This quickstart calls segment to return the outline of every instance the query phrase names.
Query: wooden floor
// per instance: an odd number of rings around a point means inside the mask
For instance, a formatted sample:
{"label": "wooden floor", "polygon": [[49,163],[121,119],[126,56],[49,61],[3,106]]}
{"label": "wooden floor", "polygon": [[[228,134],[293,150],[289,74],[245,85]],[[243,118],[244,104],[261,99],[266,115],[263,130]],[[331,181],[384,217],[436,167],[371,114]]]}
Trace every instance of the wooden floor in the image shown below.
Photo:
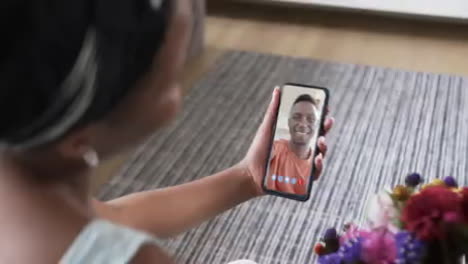
{"label": "wooden floor", "polygon": [[301,9],[284,6],[267,6],[256,4],[216,4],[210,2],[209,8],[211,14],[207,19],[207,43],[209,48],[250,50],[296,56],[316,58],[334,61],[369,64],[402,68],[410,70],[461,74],[468,75],[468,25],[429,22],[338,12],[326,12],[313,9]]}
{"label": "wooden floor", "polygon": [[[209,3],[209,14],[206,20],[206,50],[198,59],[191,62],[187,69],[183,82],[187,92],[202,73],[208,71],[218,57],[227,49],[246,50],[286,55],[315,58],[341,62],[369,64],[410,70],[468,75],[468,25],[463,25],[418,21],[365,15],[292,8],[284,6],[266,6],[255,4],[243,4],[221,3],[217,0]],[[94,185],[94,190],[108,179],[119,167],[128,155],[121,156],[104,164],[97,174]]]}

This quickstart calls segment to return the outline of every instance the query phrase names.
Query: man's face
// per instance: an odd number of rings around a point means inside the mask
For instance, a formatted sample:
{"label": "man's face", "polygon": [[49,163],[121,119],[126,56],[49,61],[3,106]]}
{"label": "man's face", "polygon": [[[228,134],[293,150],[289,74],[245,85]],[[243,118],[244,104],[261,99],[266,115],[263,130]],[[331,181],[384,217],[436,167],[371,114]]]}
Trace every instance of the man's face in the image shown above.
{"label": "man's face", "polygon": [[309,145],[312,138],[315,132],[314,130],[316,119],[316,109],[314,105],[310,102],[302,101],[297,103],[292,107],[288,123],[292,142],[299,145]]}

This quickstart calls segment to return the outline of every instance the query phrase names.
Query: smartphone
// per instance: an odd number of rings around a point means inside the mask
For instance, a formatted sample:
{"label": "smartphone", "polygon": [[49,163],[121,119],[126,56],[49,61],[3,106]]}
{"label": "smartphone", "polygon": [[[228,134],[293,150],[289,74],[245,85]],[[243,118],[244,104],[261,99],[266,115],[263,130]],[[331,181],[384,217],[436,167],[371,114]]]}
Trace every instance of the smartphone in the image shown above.
{"label": "smartphone", "polygon": [[315,175],[314,160],[319,153],[317,145],[318,138],[324,134],[323,124],[328,106],[329,92],[327,88],[300,84],[288,83],[281,86],[280,101],[279,106],[274,124],[272,128],[272,135],[269,153],[269,157],[266,163],[266,173],[263,179],[263,188],[266,193],[300,201],[306,201],[310,198]]}

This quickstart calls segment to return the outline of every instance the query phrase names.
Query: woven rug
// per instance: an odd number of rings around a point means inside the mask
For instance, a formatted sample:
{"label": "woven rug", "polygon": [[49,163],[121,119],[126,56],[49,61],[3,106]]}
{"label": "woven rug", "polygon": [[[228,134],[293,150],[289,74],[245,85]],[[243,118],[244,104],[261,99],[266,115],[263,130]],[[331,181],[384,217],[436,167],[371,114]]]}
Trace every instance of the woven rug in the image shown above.
{"label": "woven rug", "polygon": [[177,122],[167,129],[158,133],[138,149],[118,174],[100,192],[100,198],[109,199],[133,192],[178,184],[203,177],[233,165],[243,157],[260,122],[274,86],[287,82],[294,82],[328,87],[331,92],[331,110],[337,121],[334,129],[327,139],[330,149],[327,159],[327,166],[319,182],[314,186],[312,199],[305,204],[274,197],[266,197],[247,202],[201,226],[167,242],[165,246],[182,263],[225,263],[236,259],[249,258],[262,264],[283,263],[315,263],[312,246],[326,228],[332,226],[341,227],[346,221],[363,219],[366,202],[372,194],[386,186],[401,182],[407,172],[419,171],[427,178],[455,175],[461,184],[467,183],[468,117],[468,79],[454,76],[412,72],[385,68],[328,62],[255,53],[234,51],[226,53],[212,70],[192,89],[185,102],[185,108]]}

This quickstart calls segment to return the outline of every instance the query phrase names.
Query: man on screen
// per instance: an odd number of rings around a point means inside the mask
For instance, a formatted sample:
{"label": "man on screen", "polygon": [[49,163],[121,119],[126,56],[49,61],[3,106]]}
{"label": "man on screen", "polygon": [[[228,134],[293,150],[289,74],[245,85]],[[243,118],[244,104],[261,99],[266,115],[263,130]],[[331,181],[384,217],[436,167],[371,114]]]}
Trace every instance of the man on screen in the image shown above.
{"label": "man on screen", "polygon": [[317,114],[318,110],[317,102],[309,95],[303,94],[298,97],[294,102],[291,108],[288,121],[290,140],[282,139],[276,140],[273,145],[270,163],[270,174],[267,184],[268,189],[288,193],[302,195],[307,193],[308,180],[311,173],[313,154],[311,146],[311,142],[316,132],[315,125],[318,120]]}

